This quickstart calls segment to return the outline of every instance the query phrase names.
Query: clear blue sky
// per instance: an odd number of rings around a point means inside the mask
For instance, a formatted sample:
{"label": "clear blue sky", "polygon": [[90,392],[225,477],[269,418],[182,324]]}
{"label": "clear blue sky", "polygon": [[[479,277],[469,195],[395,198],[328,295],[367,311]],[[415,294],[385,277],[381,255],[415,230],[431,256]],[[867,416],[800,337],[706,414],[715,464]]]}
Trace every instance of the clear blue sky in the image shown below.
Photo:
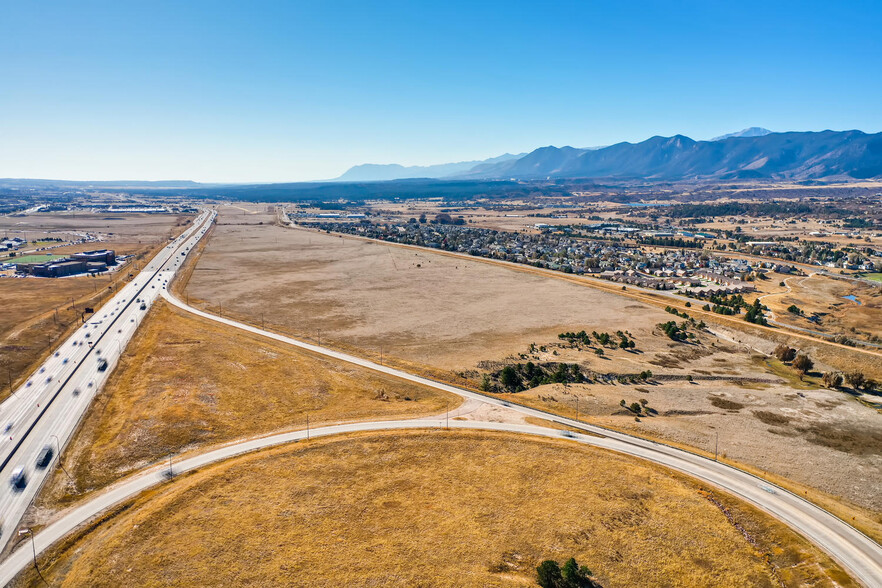
{"label": "clear blue sky", "polygon": [[192,179],[202,181],[282,181],[333,178],[352,165],[365,162],[423,164],[482,158],[549,145],[593,146],[679,133],[701,139],[755,125],[777,130],[882,129],[882,2],[785,1],[543,2],[421,2],[251,1],[247,2],[39,0],[0,0],[0,176],[81,179]]}

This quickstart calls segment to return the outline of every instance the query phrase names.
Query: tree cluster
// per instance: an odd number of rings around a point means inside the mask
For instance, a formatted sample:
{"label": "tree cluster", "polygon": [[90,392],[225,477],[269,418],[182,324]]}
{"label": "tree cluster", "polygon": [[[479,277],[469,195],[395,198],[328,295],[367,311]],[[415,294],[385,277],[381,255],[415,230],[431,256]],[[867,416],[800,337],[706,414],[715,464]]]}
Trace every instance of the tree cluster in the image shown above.
{"label": "tree cluster", "polygon": [[685,341],[688,336],[686,329],[686,324],[679,325],[674,321],[670,321],[658,324],[657,327],[661,329],[669,338],[675,341]]}
{"label": "tree cluster", "polygon": [[537,582],[541,588],[602,588],[602,585],[592,578],[593,574],[586,566],[579,566],[574,558],[569,558],[562,567],[554,560],[543,561],[537,568]]}

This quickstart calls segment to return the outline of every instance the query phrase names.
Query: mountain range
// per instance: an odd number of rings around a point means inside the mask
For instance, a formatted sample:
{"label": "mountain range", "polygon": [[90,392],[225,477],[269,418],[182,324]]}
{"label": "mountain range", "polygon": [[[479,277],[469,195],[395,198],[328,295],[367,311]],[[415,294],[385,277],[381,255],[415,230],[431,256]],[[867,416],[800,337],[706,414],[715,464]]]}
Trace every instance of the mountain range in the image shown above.
{"label": "mountain range", "polygon": [[523,157],[524,153],[515,155],[507,153],[500,156],[484,160],[469,161],[423,166],[404,166],[397,164],[363,164],[352,167],[334,181],[358,182],[363,181],[383,181],[401,179],[424,178],[442,178],[466,173],[480,166],[505,162]]}
{"label": "mountain range", "polygon": [[[786,180],[831,179],[861,179],[882,177],[882,133],[868,134],[861,131],[784,132],[779,133],[753,127],[743,131],[705,141],[697,141],[682,135],[667,137],[656,136],[638,143],[624,142],[601,148],[543,147],[522,155],[505,155],[485,161],[422,167],[382,166],[356,166],[338,179],[353,181],[350,172],[358,171],[360,181],[369,181],[421,177],[413,175],[394,175],[398,173],[419,174],[421,170],[443,175],[420,176],[447,179],[507,179],[590,178],[670,180],[701,179],[775,179]],[[380,168],[384,175],[370,175],[375,168]]]}

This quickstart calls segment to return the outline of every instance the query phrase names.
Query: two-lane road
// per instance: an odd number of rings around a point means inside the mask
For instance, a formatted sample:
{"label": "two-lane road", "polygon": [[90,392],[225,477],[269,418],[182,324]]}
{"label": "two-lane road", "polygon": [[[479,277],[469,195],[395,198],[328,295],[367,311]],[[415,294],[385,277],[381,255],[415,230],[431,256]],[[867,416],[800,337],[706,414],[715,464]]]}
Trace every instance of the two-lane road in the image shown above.
{"label": "two-lane road", "polygon": [[525,415],[554,421],[604,437],[607,441],[605,447],[652,461],[690,475],[731,493],[760,508],[787,524],[827,552],[855,577],[868,586],[882,586],[882,546],[840,519],[801,497],[760,478],[731,466],[670,446],[549,413],[433,380],[347,354],[265,330],[193,308],[164,290],[162,296],[178,307],[205,318],[252,333],[408,381],[490,404],[509,408]]}

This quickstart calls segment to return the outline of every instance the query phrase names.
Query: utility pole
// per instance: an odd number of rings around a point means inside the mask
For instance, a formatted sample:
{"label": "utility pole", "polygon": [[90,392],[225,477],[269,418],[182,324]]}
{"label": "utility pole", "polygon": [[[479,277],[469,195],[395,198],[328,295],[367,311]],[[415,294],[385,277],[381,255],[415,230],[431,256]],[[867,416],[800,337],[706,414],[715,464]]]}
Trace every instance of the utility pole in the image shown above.
{"label": "utility pole", "polygon": [[173,477],[172,458],[172,453],[169,453],[169,463],[168,476],[169,478]]}
{"label": "utility pole", "polygon": [[718,447],[719,433],[717,429],[715,432],[716,433],[715,450],[715,456],[714,460],[717,461],[718,457]]}
{"label": "utility pole", "polygon": [[577,414],[576,416],[576,420],[579,420],[579,398],[577,395],[576,400],[576,410]]}
{"label": "utility pole", "polygon": [[7,368],[9,385],[10,392],[12,395],[16,395],[13,388],[13,384],[11,376],[11,368]]}

